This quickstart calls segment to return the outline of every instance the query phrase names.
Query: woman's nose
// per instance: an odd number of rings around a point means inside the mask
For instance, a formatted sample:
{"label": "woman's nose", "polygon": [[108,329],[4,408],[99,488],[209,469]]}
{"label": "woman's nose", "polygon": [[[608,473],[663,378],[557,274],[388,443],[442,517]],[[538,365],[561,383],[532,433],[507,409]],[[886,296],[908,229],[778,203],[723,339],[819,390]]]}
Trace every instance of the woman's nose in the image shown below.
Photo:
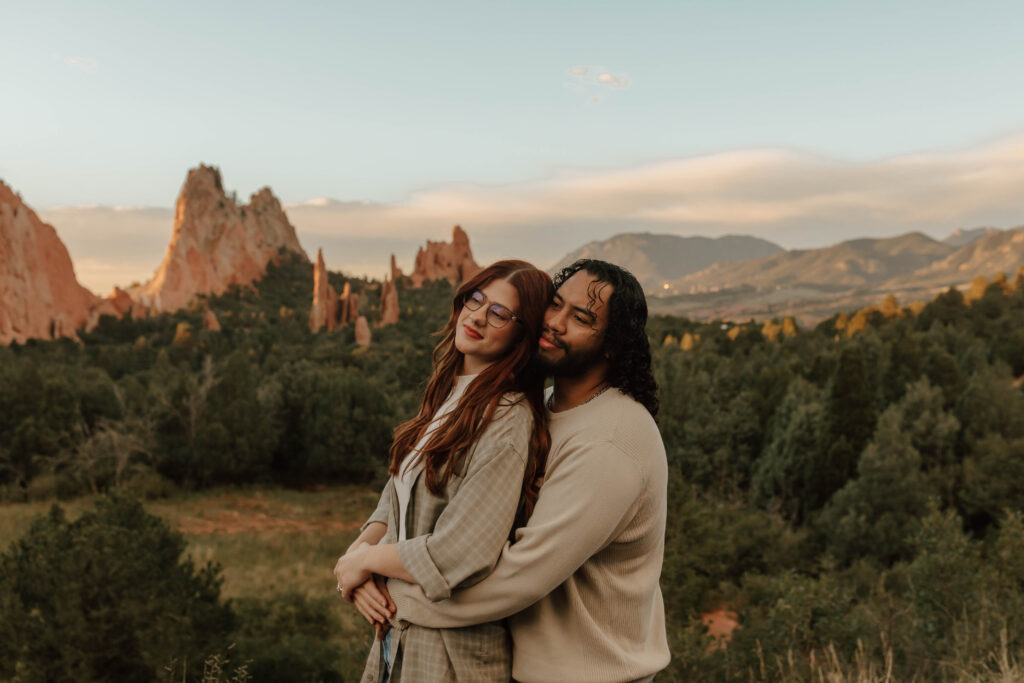
{"label": "woman's nose", "polygon": [[487,324],[486,320],[487,312],[487,307],[482,305],[479,309],[470,312],[470,319],[476,326],[481,327]]}

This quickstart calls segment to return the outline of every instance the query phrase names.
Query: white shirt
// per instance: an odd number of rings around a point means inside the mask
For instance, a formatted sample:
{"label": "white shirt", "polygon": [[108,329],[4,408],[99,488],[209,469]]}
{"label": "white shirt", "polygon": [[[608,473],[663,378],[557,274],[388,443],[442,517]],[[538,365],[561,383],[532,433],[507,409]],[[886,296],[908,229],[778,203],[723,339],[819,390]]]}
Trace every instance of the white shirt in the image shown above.
{"label": "white shirt", "polygon": [[420,450],[436,430],[444,423],[447,416],[455,407],[468,386],[478,375],[457,375],[454,387],[449,395],[438,409],[423,435],[412,451],[403,461],[398,474],[394,479],[399,507],[399,530],[398,540],[406,540],[406,513],[412,490],[413,483],[415,479],[412,472],[414,467],[420,459]]}

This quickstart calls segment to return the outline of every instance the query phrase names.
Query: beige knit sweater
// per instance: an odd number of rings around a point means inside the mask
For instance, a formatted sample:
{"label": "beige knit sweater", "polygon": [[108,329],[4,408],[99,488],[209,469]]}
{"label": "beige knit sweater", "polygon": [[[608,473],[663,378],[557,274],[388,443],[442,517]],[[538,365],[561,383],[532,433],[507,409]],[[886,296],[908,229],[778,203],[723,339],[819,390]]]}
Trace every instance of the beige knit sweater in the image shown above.
{"label": "beige knit sweater", "polygon": [[513,676],[518,682],[623,682],[648,678],[668,665],[669,657],[659,579],[663,559],[666,510],[667,467],[663,443],[655,423],[643,407],[615,389],[586,404],[567,411],[550,414],[552,445],[545,478],[534,513],[527,526],[517,531],[515,544],[506,545],[497,566],[486,579],[441,601],[431,602],[417,586],[393,579],[388,584],[398,607],[397,617],[418,625],[439,628],[459,627],[508,617],[513,641]]}

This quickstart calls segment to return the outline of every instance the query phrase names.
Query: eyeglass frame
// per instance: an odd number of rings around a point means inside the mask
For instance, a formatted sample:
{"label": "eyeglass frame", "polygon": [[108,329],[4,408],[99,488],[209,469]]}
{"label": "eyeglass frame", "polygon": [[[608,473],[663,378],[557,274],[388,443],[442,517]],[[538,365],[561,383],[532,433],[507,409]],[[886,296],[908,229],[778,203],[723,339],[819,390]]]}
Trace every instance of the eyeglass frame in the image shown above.
{"label": "eyeglass frame", "polygon": [[[485,317],[487,324],[497,329],[501,329],[507,326],[509,323],[514,321],[523,324],[519,316],[502,304],[494,302],[488,305]],[[473,311],[477,311],[487,303],[488,299],[481,290],[477,289],[469,293],[463,301],[462,305],[468,310]],[[505,320],[499,317],[502,312],[507,312],[511,319]],[[480,297],[479,301],[473,296],[478,294]],[[501,321],[500,325],[495,324],[495,320]]]}

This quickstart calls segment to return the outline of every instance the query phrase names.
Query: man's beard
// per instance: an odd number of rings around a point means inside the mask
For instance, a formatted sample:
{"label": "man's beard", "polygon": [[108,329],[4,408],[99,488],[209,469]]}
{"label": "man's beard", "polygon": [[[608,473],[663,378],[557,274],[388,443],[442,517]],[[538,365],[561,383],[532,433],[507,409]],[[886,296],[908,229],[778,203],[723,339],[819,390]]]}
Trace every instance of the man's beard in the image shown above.
{"label": "man's beard", "polygon": [[554,361],[546,359],[543,354],[537,354],[536,359],[541,369],[548,375],[556,377],[575,377],[583,374],[600,361],[604,356],[604,350],[601,346],[584,351],[569,351],[562,348],[567,352],[559,359]]}

